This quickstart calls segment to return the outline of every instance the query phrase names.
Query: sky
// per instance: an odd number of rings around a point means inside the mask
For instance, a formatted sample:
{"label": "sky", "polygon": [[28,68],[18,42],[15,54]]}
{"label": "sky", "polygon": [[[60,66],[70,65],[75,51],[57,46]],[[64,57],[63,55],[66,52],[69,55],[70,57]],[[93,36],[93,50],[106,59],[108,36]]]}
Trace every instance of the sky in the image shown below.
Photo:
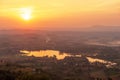
{"label": "sky", "polygon": [[79,30],[83,28],[90,27],[95,25],[118,26],[120,25],[120,0],[0,0],[0,29],[39,29],[58,30]]}

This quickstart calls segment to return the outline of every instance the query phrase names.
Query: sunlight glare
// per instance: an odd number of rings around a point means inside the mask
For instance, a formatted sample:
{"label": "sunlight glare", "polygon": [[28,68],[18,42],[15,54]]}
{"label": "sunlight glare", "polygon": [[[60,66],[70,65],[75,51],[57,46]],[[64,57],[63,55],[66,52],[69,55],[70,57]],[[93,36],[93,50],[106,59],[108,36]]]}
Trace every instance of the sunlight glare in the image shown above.
{"label": "sunlight glare", "polygon": [[21,13],[21,17],[25,20],[30,20],[31,18],[32,11],[31,8],[21,8],[20,11]]}

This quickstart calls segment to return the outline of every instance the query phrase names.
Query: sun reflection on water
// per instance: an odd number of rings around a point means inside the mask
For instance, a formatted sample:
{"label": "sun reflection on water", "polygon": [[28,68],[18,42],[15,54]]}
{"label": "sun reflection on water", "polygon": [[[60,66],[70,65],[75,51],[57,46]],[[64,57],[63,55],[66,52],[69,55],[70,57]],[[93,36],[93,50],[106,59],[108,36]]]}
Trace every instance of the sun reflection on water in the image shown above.
{"label": "sun reflection on water", "polygon": [[100,59],[88,57],[86,57],[90,63],[94,63],[97,62],[102,63],[106,65],[107,68],[108,66],[108,68],[112,66],[113,66],[118,64],[113,62]]}
{"label": "sun reflection on water", "polygon": [[60,53],[60,51],[51,50],[47,50],[33,51],[22,50],[19,52],[24,53],[26,54],[22,54],[28,56],[41,57],[46,57],[44,56],[51,57],[55,57],[59,60],[66,58],[64,57],[68,57],[72,56],[72,55],[65,53]]}

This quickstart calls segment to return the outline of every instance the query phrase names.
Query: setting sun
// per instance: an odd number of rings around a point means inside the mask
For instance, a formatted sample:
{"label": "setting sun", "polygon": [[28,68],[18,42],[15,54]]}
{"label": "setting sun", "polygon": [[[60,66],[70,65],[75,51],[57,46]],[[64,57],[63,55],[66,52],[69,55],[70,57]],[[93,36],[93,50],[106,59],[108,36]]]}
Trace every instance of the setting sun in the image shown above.
{"label": "setting sun", "polygon": [[32,11],[30,8],[21,8],[20,10],[21,14],[20,14],[23,19],[26,20],[30,20],[31,19],[31,15]]}

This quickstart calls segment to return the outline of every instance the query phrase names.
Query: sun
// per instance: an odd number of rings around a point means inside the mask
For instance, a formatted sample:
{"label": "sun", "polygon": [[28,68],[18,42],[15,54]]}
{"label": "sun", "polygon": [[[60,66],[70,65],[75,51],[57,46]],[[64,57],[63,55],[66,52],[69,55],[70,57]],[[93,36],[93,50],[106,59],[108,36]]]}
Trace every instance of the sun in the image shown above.
{"label": "sun", "polygon": [[31,17],[32,12],[32,9],[30,8],[20,8],[20,14],[22,19],[26,20],[30,20],[32,16]]}

